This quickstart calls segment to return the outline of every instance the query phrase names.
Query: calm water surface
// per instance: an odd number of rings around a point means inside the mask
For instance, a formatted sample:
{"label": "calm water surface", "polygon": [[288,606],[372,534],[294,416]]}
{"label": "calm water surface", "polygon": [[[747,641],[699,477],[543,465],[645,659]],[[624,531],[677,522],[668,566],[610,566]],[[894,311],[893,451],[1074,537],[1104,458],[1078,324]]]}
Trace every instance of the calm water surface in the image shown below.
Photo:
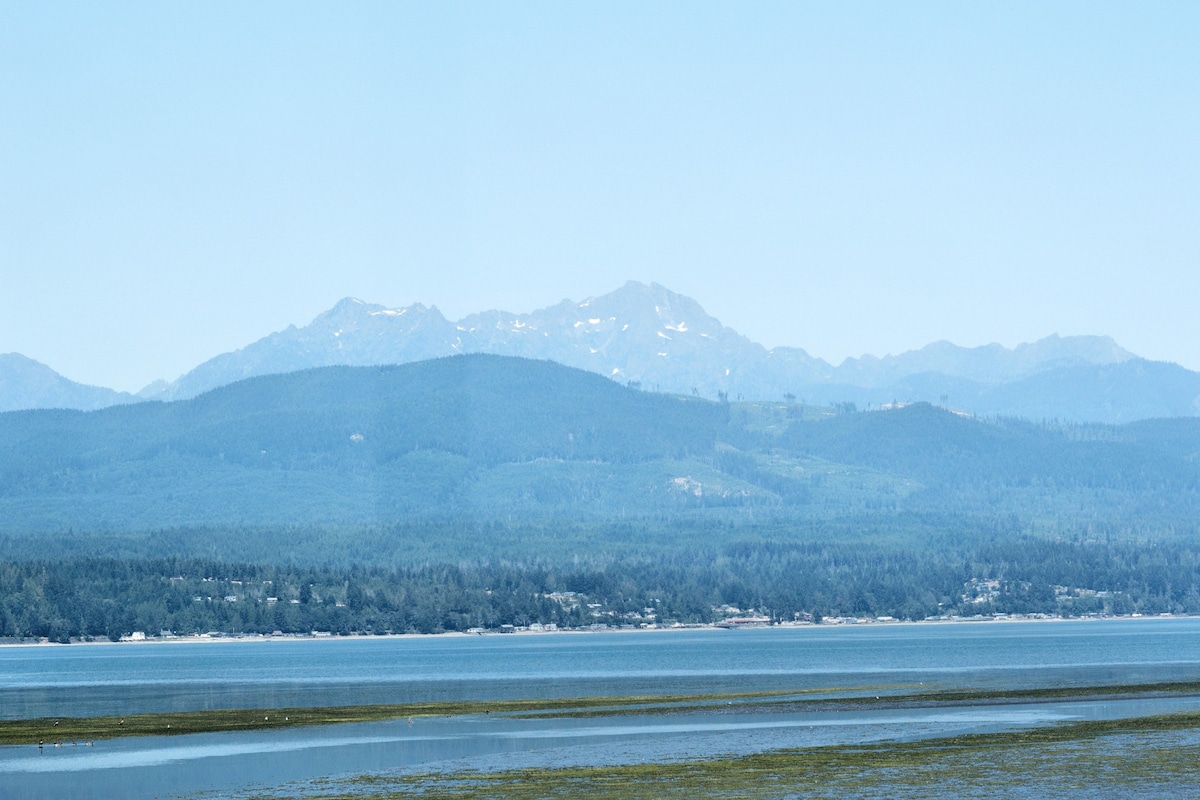
{"label": "calm water surface", "polygon": [[[1200,679],[1200,619],[1147,619],[1064,622],[820,627],[734,631],[704,630],[571,635],[447,637],[0,648],[0,716],[8,718],[117,714],[226,707],[265,707],[471,699],[912,685],[1009,688]],[[1193,699],[1169,699],[851,712],[765,714],[740,711],[573,720],[520,720],[498,716],[396,721],[263,732],[132,739],[56,748],[0,747],[0,797],[152,797],[196,791],[233,792],[333,775],[412,769],[627,762],[1000,729],[1073,719],[1129,716],[1200,707]]]}

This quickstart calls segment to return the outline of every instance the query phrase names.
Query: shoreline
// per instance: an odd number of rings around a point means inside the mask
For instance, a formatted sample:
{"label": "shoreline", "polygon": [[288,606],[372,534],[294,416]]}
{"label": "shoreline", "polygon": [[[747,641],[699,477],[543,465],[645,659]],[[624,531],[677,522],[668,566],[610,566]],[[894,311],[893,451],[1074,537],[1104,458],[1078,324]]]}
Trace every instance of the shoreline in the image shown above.
{"label": "shoreline", "polygon": [[306,634],[238,634],[219,632],[190,635],[123,637],[119,640],[97,639],[86,641],[54,642],[44,638],[37,641],[0,641],[0,649],[44,647],[72,647],[142,645],[158,646],[215,643],[262,643],[304,641],[338,641],[404,639],[423,639],[434,637],[467,638],[482,636],[489,637],[575,635],[631,634],[709,630],[765,630],[830,629],[852,627],[1045,623],[1197,619],[1197,614],[1151,614],[1066,617],[1049,615],[930,618],[919,620],[904,620],[884,618],[833,618],[837,621],[809,622],[783,622],[775,624],[740,624],[702,623],[630,628],[609,627],[597,629],[541,629],[518,628],[511,631],[492,630],[472,631],[446,631],[439,633],[336,634],[318,631]]}

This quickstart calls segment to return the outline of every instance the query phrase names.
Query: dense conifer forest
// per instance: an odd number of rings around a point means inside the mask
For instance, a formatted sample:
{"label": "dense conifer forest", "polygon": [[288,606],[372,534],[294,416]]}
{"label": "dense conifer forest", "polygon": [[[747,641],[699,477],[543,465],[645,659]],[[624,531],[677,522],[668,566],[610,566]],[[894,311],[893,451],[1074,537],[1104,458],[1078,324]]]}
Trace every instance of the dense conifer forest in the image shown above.
{"label": "dense conifer forest", "polygon": [[1179,542],[1151,546],[1093,541],[1056,541],[1016,534],[968,544],[945,541],[922,549],[872,542],[810,542],[734,541],[718,547],[590,562],[425,564],[389,568],[360,563],[288,565],[207,559],[81,556],[68,559],[6,558],[0,566],[0,638],[115,639],[134,633],[189,635],[207,633],[432,633],[542,624],[566,628],[617,627],[703,623],[743,614],[763,615],[774,622],[824,621],[830,618],[891,617],[908,620],[1004,614],[1090,615],[1200,613],[1200,546]]}

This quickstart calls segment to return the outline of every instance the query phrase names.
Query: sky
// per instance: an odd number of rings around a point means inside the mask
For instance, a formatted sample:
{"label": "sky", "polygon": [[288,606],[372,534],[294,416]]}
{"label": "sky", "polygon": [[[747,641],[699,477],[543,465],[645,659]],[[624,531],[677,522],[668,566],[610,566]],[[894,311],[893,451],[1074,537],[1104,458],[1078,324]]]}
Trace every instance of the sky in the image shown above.
{"label": "sky", "polygon": [[133,391],[290,325],[304,325],[347,295],[390,306],[434,304],[451,320],[492,307],[518,312],[607,293],[629,280],[652,281],[695,299],[722,322],[766,346],[793,345],[835,363],[851,355],[900,353],[936,341],[1013,346],[1050,335],[1105,334],[1139,355],[1200,370],[1200,6],[1193,2],[707,3],[6,3],[0,7],[0,352],[22,352],[76,381]]}

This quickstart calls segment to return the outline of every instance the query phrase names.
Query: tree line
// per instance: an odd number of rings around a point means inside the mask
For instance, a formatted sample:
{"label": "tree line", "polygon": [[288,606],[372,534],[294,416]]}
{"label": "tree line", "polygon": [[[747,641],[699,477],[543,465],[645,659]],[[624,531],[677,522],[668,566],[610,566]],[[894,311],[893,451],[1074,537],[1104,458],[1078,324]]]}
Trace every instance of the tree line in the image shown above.
{"label": "tree line", "polygon": [[1183,541],[1143,545],[1021,537],[980,542],[958,548],[920,549],[876,543],[742,541],[713,548],[586,564],[434,564],[388,568],[361,564],[310,566],[258,564],[196,558],[125,558],[25,559],[0,562],[0,639],[118,639],[133,633],[189,635],[215,631],[229,634],[329,632],[335,634],[432,633],[551,623],[561,628],[712,622],[734,613],[755,613],[779,621],[888,616],[906,620],[986,614],[1117,614],[1200,613],[1200,547]]}

